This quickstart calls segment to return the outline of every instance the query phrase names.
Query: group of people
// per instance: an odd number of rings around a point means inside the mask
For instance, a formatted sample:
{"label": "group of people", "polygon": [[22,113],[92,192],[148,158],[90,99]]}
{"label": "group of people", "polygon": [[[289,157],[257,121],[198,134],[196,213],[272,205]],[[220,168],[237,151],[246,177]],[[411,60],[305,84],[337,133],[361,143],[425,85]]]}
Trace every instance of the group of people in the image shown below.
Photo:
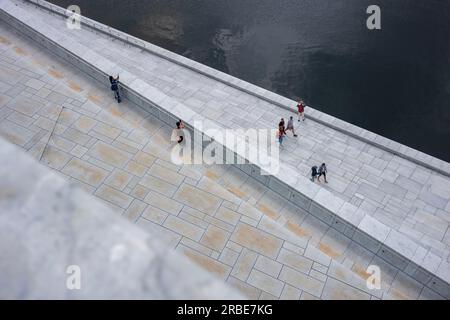
{"label": "group of people", "polygon": [[[294,120],[293,116],[290,116],[286,126],[284,118],[281,118],[278,127],[277,134],[280,146],[282,146],[283,140],[289,130],[292,132],[293,137],[299,137],[295,132],[294,125]],[[184,138],[183,130],[185,126],[181,119],[176,123],[176,127],[172,131],[171,141],[176,142],[179,144],[183,142]],[[320,177],[324,176],[324,182],[328,183],[326,178],[327,168],[324,162],[320,167],[314,166],[311,169],[311,181],[315,182],[316,178],[319,183],[320,181]],[[121,99],[119,88],[119,75],[115,76],[117,77],[109,76],[109,80],[111,84],[111,90],[114,91],[114,96],[116,100],[120,103]],[[305,121],[305,106],[304,101],[300,99],[297,105],[298,122]]]}
{"label": "group of people", "polygon": [[[287,131],[291,131],[294,138],[299,136],[295,133],[294,124],[294,120],[293,116],[290,116],[286,127],[284,118],[281,118],[281,119],[278,126],[277,135],[280,146],[282,146],[283,140],[286,135],[287,135]],[[305,119],[305,113],[304,115],[305,105],[303,101],[304,100],[299,100],[298,104],[297,105],[298,118],[298,122],[306,120]]]}

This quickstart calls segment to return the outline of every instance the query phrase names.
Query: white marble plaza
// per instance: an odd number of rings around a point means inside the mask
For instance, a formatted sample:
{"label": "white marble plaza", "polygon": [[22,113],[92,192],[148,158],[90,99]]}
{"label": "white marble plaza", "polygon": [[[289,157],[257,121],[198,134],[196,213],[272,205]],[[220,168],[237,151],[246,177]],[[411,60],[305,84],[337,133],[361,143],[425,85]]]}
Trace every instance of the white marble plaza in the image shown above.
{"label": "white marble plaza", "polygon": [[[44,164],[77,183],[104,201],[116,211],[164,239],[171,246],[253,298],[401,298],[439,298],[437,294],[385,261],[353,239],[354,228],[338,230],[291,203],[266,186],[232,166],[174,166],[169,159],[171,129],[146,110],[126,101],[120,105],[115,104],[110,91],[82,72],[1,23],[0,34],[0,135],[23,148]],[[449,177],[320,123],[308,119],[297,127],[299,139],[287,138],[281,154],[282,165],[307,180],[311,165],[326,162],[329,170],[329,184],[309,187],[320,197],[323,189],[337,198],[338,211],[349,214],[353,224],[379,238],[381,242],[410,251],[404,254],[414,256],[443,278],[448,279],[450,201],[450,182]],[[128,74],[156,88],[165,95],[226,128],[274,127],[282,116],[286,118],[291,114],[285,109],[189,69],[84,28],[80,31],[65,30],[63,19],[17,1],[21,8],[32,13],[37,21],[45,21],[46,33],[61,29],[71,39],[120,66],[125,82]],[[384,273],[382,290],[370,290],[365,286],[366,267],[371,264],[379,265]]]}

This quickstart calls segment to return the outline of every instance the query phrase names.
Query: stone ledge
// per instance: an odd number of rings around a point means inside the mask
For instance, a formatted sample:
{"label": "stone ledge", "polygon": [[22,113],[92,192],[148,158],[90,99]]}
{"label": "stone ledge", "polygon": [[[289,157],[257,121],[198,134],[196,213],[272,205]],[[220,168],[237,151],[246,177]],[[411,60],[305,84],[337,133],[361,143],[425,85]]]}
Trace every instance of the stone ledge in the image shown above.
{"label": "stone ledge", "polygon": [[[296,112],[296,101],[287,98],[212,68],[164,49],[86,17],[82,16],[81,23],[97,31],[107,34],[132,45],[138,47],[158,56],[218,81],[276,105],[287,110]],[[412,162],[440,173],[450,178],[450,163],[439,159],[364,129],[327,114],[321,112],[309,106],[306,117],[324,125],[346,134],[352,137],[404,158]],[[68,17],[65,9],[42,0],[24,0],[63,16]]]}
{"label": "stone ledge", "polygon": [[[307,211],[353,240],[359,243],[394,266],[406,267],[407,262],[411,262],[416,268],[424,271],[434,280],[427,283],[445,297],[450,297],[449,273],[441,270],[448,270],[445,261],[435,261],[425,264],[425,260],[411,260],[414,256],[414,249],[429,251],[409,240],[403,242],[401,234],[380,223],[377,224],[377,230],[372,230],[367,223],[362,225],[365,230],[359,228],[360,222],[357,218],[359,214],[357,208],[341,200],[331,193],[310,182],[307,178],[300,176],[289,167],[283,165],[283,170],[274,176],[261,175],[261,170],[257,165],[249,164],[247,165],[236,165],[239,169],[255,178],[287,200],[299,204]],[[197,114],[185,106],[167,97],[161,92],[140,79],[127,73],[130,77],[124,77],[125,71],[106,59],[89,53],[89,49],[85,48],[83,56],[90,61],[86,61],[82,58],[71,53],[72,46],[76,46],[77,50],[82,50],[82,46],[66,38],[56,30],[38,28],[39,22],[27,17],[27,13],[20,8],[14,6],[11,10],[20,12],[20,20],[14,18],[10,15],[1,14],[1,17],[20,30],[32,33],[32,39],[41,41],[49,49],[107,86],[107,75],[119,70],[122,76],[122,87],[127,98],[148,110],[162,121],[172,126],[178,119],[182,119],[186,122],[188,130],[204,132],[202,127],[196,127],[189,121],[195,116],[196,120],[204,119],[209,128],[221,128],[218,124]],[[379,233],[382,228],[384,233],[390,235],[383,241],[379,241]],[[58,34],[58,36],[53,35],[53,39],[58,39],[58,44],[45,36],[48,32]],[[235,157],[245,159],[245,155],[229,148],[235,155]],[[7,5],[0,13],[7,13]],[[438,269],[442,271],[437,275],[434,271]],[[329,115],[320,114],[321,118]],[[371,136],[375,134],[368,132]],[[288,193],[282,192],[288,190]]]}

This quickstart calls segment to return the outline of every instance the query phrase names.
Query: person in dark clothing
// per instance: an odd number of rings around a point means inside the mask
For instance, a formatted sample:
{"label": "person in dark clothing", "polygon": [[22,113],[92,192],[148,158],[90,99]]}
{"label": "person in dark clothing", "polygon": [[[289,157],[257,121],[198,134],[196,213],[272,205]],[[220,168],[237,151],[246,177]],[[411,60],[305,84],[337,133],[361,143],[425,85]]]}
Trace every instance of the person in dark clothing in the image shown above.
{"label": "person in dark clothing", "polygon": [[319,167],[318,174],[318,179],[317,177],[318,182],[320,182],[320,178],[323,174],[324,178],[325,183],[328,183],[326,178],[327,168],[325,164],[326,163],[322,163],[323,164]]}
{"label": "person in dark clothing", "polygon": [[112,77],[114,76],[109,76],[109,80],[111,84],[111,90],[114,91],[115,98],[120,104],[121,100],[119,89],[119,76],[118,74],[116,78]]}
{"label": "person in dark clothing", "polygon": [[313,166],[311,169],[311,181],[314,182],[316,177],[318,176],[318,170],[317,166]]}
{"label": "person in dark clothing", "polygon": [[281,118],[281,120],[279,124],[279,130],[280,132],[283,136],[286,135],[286,131],[284,118]]}

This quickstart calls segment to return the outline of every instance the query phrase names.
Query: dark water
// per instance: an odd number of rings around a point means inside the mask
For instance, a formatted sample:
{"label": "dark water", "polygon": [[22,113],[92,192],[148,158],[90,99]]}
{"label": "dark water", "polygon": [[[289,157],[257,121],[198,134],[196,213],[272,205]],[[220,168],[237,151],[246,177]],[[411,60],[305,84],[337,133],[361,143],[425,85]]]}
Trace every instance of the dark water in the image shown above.
{"label": "dark water", "polygon": [[[158,45],[288,97],[303,97],[309,105],[342,119],[450,162],[450,0],[219,0],[147,0],[143,1],[117,0],[52,0],[57,4],[66,7],[71,4],[79,4],[83,14]],[[366,28],[366,7],[374,3],[381,7],[382,30],[370,31]]]}

